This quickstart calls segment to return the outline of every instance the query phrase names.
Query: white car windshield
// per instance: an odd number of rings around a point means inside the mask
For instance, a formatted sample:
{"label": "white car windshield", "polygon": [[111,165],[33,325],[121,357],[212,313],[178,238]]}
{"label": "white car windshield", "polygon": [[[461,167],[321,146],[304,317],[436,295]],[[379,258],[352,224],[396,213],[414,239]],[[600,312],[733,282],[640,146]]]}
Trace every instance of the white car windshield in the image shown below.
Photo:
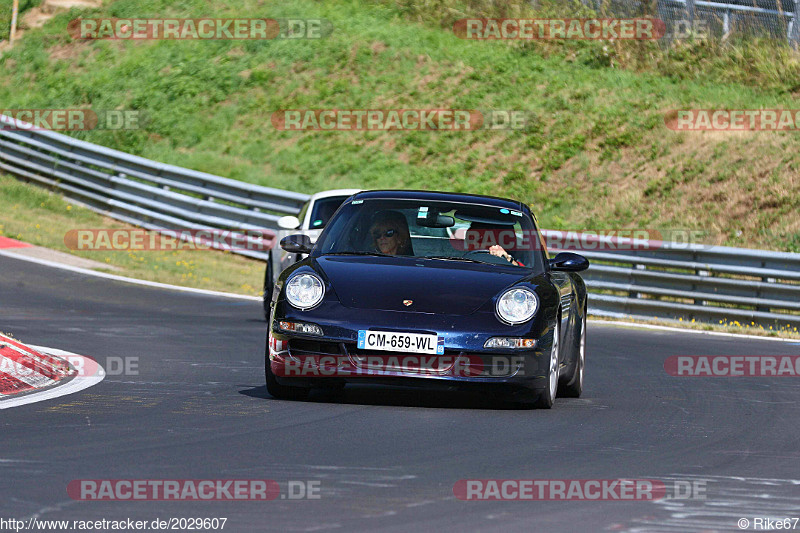
{"label": "white car windshield", "polygon": [[325,227],[335,212],[348,197],[349,196],[335,196],[333,197],[321,198],[315,201],[312,210],[309,222],[309,229],[321,229]]}

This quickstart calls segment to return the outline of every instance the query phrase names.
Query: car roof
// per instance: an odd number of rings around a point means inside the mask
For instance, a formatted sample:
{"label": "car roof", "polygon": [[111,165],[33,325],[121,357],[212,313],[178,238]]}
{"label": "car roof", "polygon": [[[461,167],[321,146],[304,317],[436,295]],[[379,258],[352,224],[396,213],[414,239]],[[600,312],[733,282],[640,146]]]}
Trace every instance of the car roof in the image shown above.
{"label": "car roof", "polygon": [[309,200],[313,201],[330,197],[341,196],[346,196],[348,197],[354,194],[362,191],[362,189],[336,189],[332,190],[321,191],[316,193],[311,196]]}
{"label": "car roof", "polygon": [[435,191],[407,190],[373,190],[358,193],[354,199],[401,199],[418,200],[441,201],[472,203],[506,208],[530,212],[527,206],[521,202],[508,199],[489,196],[472,194]]}

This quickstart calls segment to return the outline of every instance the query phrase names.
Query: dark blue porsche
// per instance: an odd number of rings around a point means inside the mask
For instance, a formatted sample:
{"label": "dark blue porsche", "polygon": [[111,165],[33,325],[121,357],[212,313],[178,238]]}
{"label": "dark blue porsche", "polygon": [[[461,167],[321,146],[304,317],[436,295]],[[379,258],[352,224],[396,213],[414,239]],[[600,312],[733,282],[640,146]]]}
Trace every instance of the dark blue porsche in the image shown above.
{"label": "dark blue porsche", "polygon": [[526,205],[516,201],[476,195],[435,192],[390,190],[361,192],[348,199],[335,214],[313,247],[306,235],[291,235],[280,242],[287,252],[310,254],[281,273],[272,294],[265,369],[268,392],[275,398],[296,399],[306,397],[311,387],[342,388],[348,383],[375,383],[487,389],[515,401],[550,409],[557,395],[579,397],[583,388],[585,359],[587,292],[579,273],[590,265],[583,256],[564,252],[550,260],[534,216]]}

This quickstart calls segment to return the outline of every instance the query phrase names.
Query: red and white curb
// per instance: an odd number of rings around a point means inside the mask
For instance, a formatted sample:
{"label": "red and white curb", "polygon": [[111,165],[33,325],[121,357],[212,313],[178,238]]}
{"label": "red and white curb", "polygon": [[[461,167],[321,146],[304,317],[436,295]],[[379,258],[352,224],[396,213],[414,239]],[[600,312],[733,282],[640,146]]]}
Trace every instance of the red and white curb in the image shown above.
{"label": "red and white curb", "polygon": [[0,235],[0,249],[9,248],[28,248],[33,246],[31,244],[20,241],[6,237]]}
{"label": "red and white curb", "polygon": [[0,410],[50,399],[74,393],[92,386],[103,380],[106,372],[92,359],[65,351],[44,347],[24,345],[4,335],[0,335]]}
{"label": "red and white curb", "polygon": [[16,341],[4,335],[0,335],[0,398],[10,395],[50,386],[63,379],[69,377],[74,373],[67,362],[47,354],[43,354]]}

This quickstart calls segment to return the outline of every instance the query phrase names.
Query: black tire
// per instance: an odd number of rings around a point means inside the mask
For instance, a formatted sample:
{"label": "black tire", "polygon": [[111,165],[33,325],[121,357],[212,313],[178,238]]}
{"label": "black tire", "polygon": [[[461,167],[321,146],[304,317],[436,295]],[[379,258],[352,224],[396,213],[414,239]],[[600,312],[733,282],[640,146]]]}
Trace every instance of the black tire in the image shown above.
{"label": "black tire", "polygon": [[559,387],[559,396],[577,398],[581,396],[583,390],[585,366],[586,338],[586,328],[587,316],[584,310],[584,316],[582,320],[580,335],[577,346],[576,361],[571,374],[566,382]]}
{"label": "black tire", "polygon": [[267,357],[265,365],[266,384],[267,390],[272,397],[276,399],[289,400],[301,400],[307,398],[309,395],[310,389],[306,387],[298,387],[279,384],[271,370],[269,359]]}
{"label": "black tire", "polygon": [[559,373],[560,332],[560,317],[557,317],[553,334],[553,343],[551,349],[547,387],[541,392],[533,406],[540,409],[548,409],[552,408],[557,396]]}
{"label": "black tire", "polygon": [[302,400],[309,396],[310,389],[306,387],[287,386],[278,383],[271,369],[269,357],[265,357],[265,365],[266,387],[269,394],[275,399],[288,400]]}

